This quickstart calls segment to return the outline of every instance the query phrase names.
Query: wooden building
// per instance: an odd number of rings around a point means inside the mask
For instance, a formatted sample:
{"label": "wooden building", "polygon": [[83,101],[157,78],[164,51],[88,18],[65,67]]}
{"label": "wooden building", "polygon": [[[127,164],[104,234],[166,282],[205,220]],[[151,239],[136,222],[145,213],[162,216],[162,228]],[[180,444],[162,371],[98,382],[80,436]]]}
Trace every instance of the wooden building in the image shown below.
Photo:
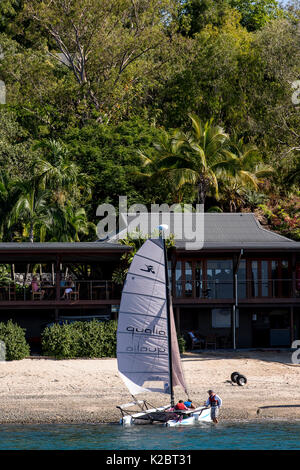
{"label": "wooden building", "polygon": [[[200,347],[219,348],[257,348],[290,347],[293,340],[300,339],[300,244],[263,228],[252,214],[209,214],[205,215],[203,248],[199,250],[188,249],[184,241],[177,241],[169,254],[169,271],[176,324],[179,331],[185,334],[189,331],[194,331],[198,338]],[[0,322],[11,318],[27,330],[27,335],[31,342],[38,341],[43,328],[49,323],[72,317],[99,316],[103,318],[116,318],[122,288],[112,282],[112,273],[119,265],[122,254],[131,249],[112,240],[107,242],[69,243],[0,243],[0,265],[11,271],[11,281],[0,280]],[[32,274],[33,270],[43,294],[32,291]],[[65,294],[69,276],[73,279],[72,293]]]}

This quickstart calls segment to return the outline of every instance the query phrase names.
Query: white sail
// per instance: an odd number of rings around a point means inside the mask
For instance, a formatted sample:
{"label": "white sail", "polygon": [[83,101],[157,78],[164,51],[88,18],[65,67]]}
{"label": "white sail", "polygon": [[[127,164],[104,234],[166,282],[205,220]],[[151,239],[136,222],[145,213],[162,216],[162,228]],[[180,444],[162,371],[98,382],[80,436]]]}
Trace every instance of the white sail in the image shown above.
{"label": "white sail", "polygon": [[[152,240],[148,239],[134,257],[129,269],[123,289],[118,321],[117,340],[117,349],[118,369],[121,377],[132,395],[148,391],[160,391],[169,392],[170,376],[168,334],[168,326],[166,292],[166,283],[164,249],[162,240]],[[172,352],[172,359],[176,362],[177,378],[175,385],[179,383],[178,376],[182,376],[178,371],[178,362],[181,369],[178,347],[176,340],[177,350]],[[144,386],[147,382],[150,385]]]}

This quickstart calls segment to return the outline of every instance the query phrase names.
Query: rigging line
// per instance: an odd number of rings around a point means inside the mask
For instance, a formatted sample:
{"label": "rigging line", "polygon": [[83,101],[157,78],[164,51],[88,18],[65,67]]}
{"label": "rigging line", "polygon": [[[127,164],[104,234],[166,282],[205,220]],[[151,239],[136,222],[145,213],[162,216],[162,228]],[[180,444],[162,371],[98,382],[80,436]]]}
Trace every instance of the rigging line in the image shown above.
{"label": "rigging line", "polygon": [[146,259],[152,262],[154,262],[163,266],[164,266],[164,263],[163,263],[159,261],[154,260],[150,258],[149,258],[146,256],[136,253],[134,256],[135,256]]}
{"label": "rigging line", "polygon": [[[160,263],[165,269],[165,260],[164,251],[162,248],[162,253],[160,259],[161,261],[163,258],[164,262],[162,264],[160,261],[159,265]],[[155,279],[155,280],[153,284],[152,294],[153,294],[155,286],[156,281],[157,283],[158,272]],[[164,287],[166,284],[167,279],[166,278],[165,271],[164,269],[164,274],[165,282],[163,282]],[[150,304],[152,302],[149,302],[147,310],[147,312],[149,311],[150,307],[149,303]],[[165,298],[165,307],[167,306],[167,302]],[[151,295],[151,299],[155,297],[156,296]],[[150,241],[153,243],[153,242],[151,239]],[[167,315],[167,312],[166,313]]]}
{"label": "rigging line", "polygon": [[[123,291],[123,293],[129,295],[133,295],[153,298],[162,300],[166,300],[165,299],[164,297],[155,296],[151,294],[142,294],[138,292],[135,292]],[[154,289],[155,288],[153,288],[152,293]]]}
{"label": "rigging line", "polygon": [[[119,314],[132,315],[141,315],[153,318],[157,318],[157,315],[145,314],[141,314],[138,312],[126,312],[121,310],[120,309]],[[159,320],[166,320],[162,317],[159,317]],[[157,328],[162,328],[164,327],[157,326]]]}
{"label": "rigging line", "polygon": [[140,332],[134,332],[134,333],[127,331],[120,331],[119,334],[126,334],[132,336],[134,335],[135,338],[139,338],[143,336],[144,336],[150,339],[154,338],[156,339],[158,338],[162,340],[167,340],[167,337],[164,335],[158,335]]}
{"label": "rigging line", "polygon": [[[140,277],[144,279],[146,279],[150,281],[153,281],[153,278],[143,275],[139,273],[130,272],[129,274],[132,276]],[[159,280],[156,276],[155,281],[162,284],[165,284],[165,282],[160,280]]]}

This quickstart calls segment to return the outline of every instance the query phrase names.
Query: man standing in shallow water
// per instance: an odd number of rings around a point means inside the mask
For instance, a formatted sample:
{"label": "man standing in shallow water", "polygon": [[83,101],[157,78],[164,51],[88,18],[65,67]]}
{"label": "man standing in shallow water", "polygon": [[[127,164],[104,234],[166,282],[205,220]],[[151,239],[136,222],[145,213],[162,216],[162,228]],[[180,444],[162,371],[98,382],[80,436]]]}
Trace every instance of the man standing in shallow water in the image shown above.
{"label": "man standing in shallow water", "polygon": [[206,406],[210,406],[211,408],[211,417],[214,423],[216,424],[218,423],[218,419],[219,411],[222,405],[222,401],[220,397],[212,390],[208,390],[209,397],[205,403]]}

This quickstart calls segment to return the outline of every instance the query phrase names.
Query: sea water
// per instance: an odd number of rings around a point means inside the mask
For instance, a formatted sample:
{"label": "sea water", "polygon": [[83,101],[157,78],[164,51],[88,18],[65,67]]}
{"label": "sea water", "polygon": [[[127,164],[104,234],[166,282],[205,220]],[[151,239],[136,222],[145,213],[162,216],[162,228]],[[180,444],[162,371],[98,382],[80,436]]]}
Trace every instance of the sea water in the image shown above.
{"label": "sea water", "polygon": [[0,450],[210,450],[214,449],[223,450],[300,450],[300,422],[266,421],[264,422],[220,422],[217,426],[209,423],[197,424],[190,427],[182,427],[170,428],[159,425],[146,425],[125,427],[115,424],[57,425],[0,425]]}

